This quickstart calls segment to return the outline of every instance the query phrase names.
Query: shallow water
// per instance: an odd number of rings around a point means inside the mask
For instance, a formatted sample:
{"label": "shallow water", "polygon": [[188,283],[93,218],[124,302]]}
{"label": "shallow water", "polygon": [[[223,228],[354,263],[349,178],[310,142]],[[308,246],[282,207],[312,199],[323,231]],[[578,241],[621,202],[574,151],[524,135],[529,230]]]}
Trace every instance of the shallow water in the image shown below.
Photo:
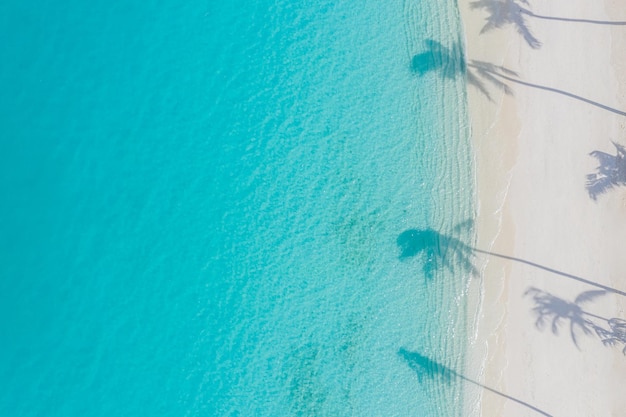
{"label": "shallow water", "polygon": [[[6,204],[0,208],[1,282],[4,346],[0,367],[4,388],[0,394],[0,411],[7,415],[222,415],[241,416],[324,415],[450,416],[462,414],[462,386],[419,377],[398,352],[416,351],[461,370],[465,345],[465,273],[440,267],[428,278],[424,272],[424,256],[401,260],[396,238],[408,228],[432,228],[448,234],[456,224],[473,216],[472,168],[463,79],[435,68],[420,75],[411,68],[414,55],[426,52],[429,38],[451,47],[461,39],[456,5],[400,1],[355,3],[262,1],[251,4],[235,0],[228,4],[199,2],[104,2],[26,5],[19,2],[3,3],[5,42],[0,79],[6,93],[2,98],[1,185]],[[472,239],[470,229],[461,238]]]}

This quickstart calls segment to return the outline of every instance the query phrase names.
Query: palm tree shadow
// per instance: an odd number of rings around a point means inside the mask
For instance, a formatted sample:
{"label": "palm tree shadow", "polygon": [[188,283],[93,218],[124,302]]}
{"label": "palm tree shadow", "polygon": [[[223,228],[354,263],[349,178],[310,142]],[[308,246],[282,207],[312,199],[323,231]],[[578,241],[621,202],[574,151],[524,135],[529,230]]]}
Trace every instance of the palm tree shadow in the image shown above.
{"label": "palm tree shadow", "polygon": [[523,294],[532,297],[535,304],[532,310],[537,317],[535,325],[539,330],[543,330],[549,321],[552,334],[558,335],[561,325],[565,322],[569,322],[569,330],[570,336],[575,346],[579,348],[578,342],[576,334],[578,329],[582,331],[585,335],[590,335],[602,328],[591,319],[593,318],[606,321],[608,320],[584,311],[582,308],[582,304],[594,301],[595,298],[605,295],[607,291],[601,290],[593,290],[584,292],[578,295],[573,302],[568,301],[541,290],[531,287]]}
{"label": "palm tree shadow", "polygon": [[432,39],[426,39],[424,42],[426,46],[426,50],[424,52],[414,55],[411,61],[411,70],[421,76],[429,72],[436,71],[440,72],[443,77],[449,79],[454,79],[459,74],[465,72],[465,65],[464,52],[462,47],[457,41],[450,47],[446,47],[439,42]]}
{"label": "palm tree shadow", "polygon": [[474,71],[482,77],[487,80],[503,89],[507,94],[512,94],[512,90],[506,85],[506,81],[532,88],[550,92],[565,96],[591,105],[621,116],[626,116],[626,112],[587,98],[571,93],[567,91],[547,86],[533,83],[522,80],[517,73],[501,66],[497,66],[488,62],[471,60],[467,67]]}
{"label": "palm tree shadow", "polygon": [[612,142],[616,149],[616,155],[611,155],[607,153],[599,151],[594,151],[589,154],[597,159],[599,163],[595,173],[587,175],[587,179],[586,188],[590,196],[593,200],[597,200],[598,196],[607,192],[615,187],[626,186],[626,148],[614,142]]}
{"label": "palm tree shadow", "polygon": [[420,385],[427,378],[432,380],[437,379],[441,379],[444,383],[449,384],[456,380],[468,382],[507,399],[517,403],[536,412],[541,415],[548,417],[552,417],[552,415],[526,402],[497,390],[491,388],[463,375],[417,352],[413,352],[403,348],[399,348],[398,354],[416,374]]}
{"label": "palm tree shadow", "polygon": [[407,229],[398,236],[396,242],[400,250],[399,260],[405,260],[415,257],[420,257],[424,262],[422,267],[426,277],[430,279],[438,268],[444,267],[453,272],[468,272],[478,276],[478,271],[473,263],[475,254],[483,254],[527,265],[579,282],[598,288],[606,292],[626,297],[626,291],[615,288],[559,270],[524,259],[481,249],[467,245],[460,239],[454,236],[459,236],[462,232],[471,230],[473,226],[473,220],[468,220],[457,225],[452,229],[451,234],[444,234],[429,228],[425,229]]}
{"label": "palm tree shadow", "polygon": [[560,327],[565,323],[569,322],[569,332],[574,345],[579,348],[576,332],[577,328],[588,336],[596,335],[605,346],[623,345],[622,353],[626,356],[626,321],[619,318],[606,318],[583,310],[582,304],[593,302],[596,298],[606,295],[608,291],[600,290],[585,291],[581,293],[571,302],[531,286],[524,294],[532,297],[535,305],[532,309],[536,316],[535,326],[541,331],[549,323],[553,334],[558,335]]}
{"label": "palm tree shadow", "polygon": [[[500,28],[506,25],[513,25],[517,31],[531,48],[536,49],[540,48],[542,44],[531,32],[526,21],[526,17],[529,11],[520,5],[514,0],[479,0],[470,3],[470,9],[483,9],[488,13],[487,22],[482,29],[480,33],[482,34],[494,29]],[[528,5],[527,1],[521,0],[522,3]]]}
{"label": "palm tree shadow", "polygon": [[[478,275],[478,272],[473,264],[473,249],[459,239],[452,236],[443,234],[429,228],[425,229],[410,229],[406,230],[399,235],[396,242],[401,251],[399,258],[403,260],[421,255],[423,262],[422,270],[427,279],[432,279],[436,270],[443,268],[447,269],[452,272],[457,272],[470,273],[474,275]],[[472,227],[473,221],[469,220],[459,224],[453,229],[453,233],[458,232],[465,228]]]}
{"label": "palm tree shadow", "polygon": [[626,112],[564,90],[525,81],[514,71],[485,61],[472,60],[466,62],[463,49],[457,42],[450,47],[446,47],[433,39],[425,39],[426,50],[413,56],[411,63],[412,72],[422,76],[430,72],[439,72],[445,79],[452,79],[460,75],[464,76],[466,81],[475,87],[491,101],[493,101],[489,92],[488,85],[504,91],[507,95],[513,95],[513,91],[507,82],[513,83],[565,96],[580,101],[621,116],[626,116]]}

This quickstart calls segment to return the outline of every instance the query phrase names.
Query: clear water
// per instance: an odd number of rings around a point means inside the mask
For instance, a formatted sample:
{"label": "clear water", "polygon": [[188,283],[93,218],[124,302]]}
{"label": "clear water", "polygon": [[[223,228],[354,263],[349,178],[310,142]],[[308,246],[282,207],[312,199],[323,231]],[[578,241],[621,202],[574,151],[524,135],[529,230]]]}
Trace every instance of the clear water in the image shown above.
{"label": "clear water", "polygon": [[457,369],[462,369],[466,324],[463,297],[466,277],[444,269],[426,280],[419,258],[401,261],[395,239],[407,228],[430,228],[445,231],[473,215],[471,156],[462,77],[443,77],[435,70],[420,76],[410,69],[412,56],[423,52],[428,38],[450,46],[462,37],[454,1],[282,1],[157,1],[25,2],[9,0],[0,4],[0,84],[0,192],[0,274],[2,354],[0,358],[0,414],[15,416],[102,416],[121,415],[198,416],[462,416],[462,386],[421,381],[398,353],[401,348],[418,351]]}

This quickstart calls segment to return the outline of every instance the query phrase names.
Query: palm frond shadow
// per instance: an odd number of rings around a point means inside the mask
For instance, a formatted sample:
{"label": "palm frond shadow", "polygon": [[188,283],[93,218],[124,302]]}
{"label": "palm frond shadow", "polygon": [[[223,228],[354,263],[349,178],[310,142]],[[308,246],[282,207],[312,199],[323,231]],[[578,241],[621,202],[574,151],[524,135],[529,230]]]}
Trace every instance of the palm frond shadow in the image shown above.
{"label": "palm frond shadow", "polygon": [[541,331],[548,325],[554,335],[559,335],[561,326],[568,326],[571,339],[575,346],[580,349],[576,333],[582,332],[586,336],[597,336],[605,346],[624,345],[623,352],[626,356],[626,321],[618,318],[606,318],[589,312],[583,309],[583,305],[591,303],[598,298],[607,294],[605,290],[594,290],[582,292],[572,301],[568,301],[552,294],[531,286],[524,294],[530,296],[535,304],[532,310],[536,317],[535,326]]}
{"label": "palm frond shadow", "polygon": [[542,44],[532,33],[527,21],[527,17],[538,19],[574,23],[596,24],[603,25],[626,25],[626,21],[607,21],[587,19],[539,15],[532,12],[528,1],[524,0],[480,0],[470,3],[471,10],[481,9],[488,13],[485,24],[481,30],[481,34],[510,25],[514,27],[518,33],[531,48],[536,49],[540,48]]}
{"label": "palm frond shadow", "polygon": [[[542,44],[532,33],[526,21],[526,16],[528,16],[528,9],[521,6],[514,0],[480,0],[470,3],[471,10],[478,9],[484,9],[488,14],[487,21],[481,30],[480,34],[508,25],[512,25],[530,47],[534,49],[540,48]],[[528,2],[523,0],[520,2],[528,5]]]}
{"label": "palm frond shadow", "polygon": [[[482,80],[486,81],[487,83],[496,88],[503,91],[508,95],[514,95],[513,90],[497,76],[501,74],[513,77],[519,77],[518,73],[507,68],[483,61],[471,60],[468,64],[467,77],[469,82],[476,87],[491,100],[491,98]],[[469,81],[473,79],[476,81]]]}
{"label": "palm frond shadow", "polygon": [[433,39],[426,39],[424,42],[425,47],[423,51],[413,56],[411,62],[411,70],[420,76],[433,72],[438,72],[444,79],[454,79],[459,76],[465,76],[466,81],[477,89],[490,100],[492,101],[488,86],[491,86],[503,91],[507,94],[513,95],[513,90],[504,82],[494,75],[500,73],[515,77],[519,76],[515,72],[499,66],[479,61],[472,61],[468,64],[466,61],[464,51],[461,45],[457,42],[448,47]]}
{"label": "palm frond shadow", "polygon": [[626,357],[626,320],[618,318],[612,318],[607,321],[609,329],[600,329],[597,333],[600,338],[602,342],[605,346],[610,346],[623,345],[622,352]]}
{"label": "palm frond shadow", "polygon": [[423,355],[418,352],[410,351],[404,348],[400,348],[398,354],[416,374],[420,384],[425,383],[427,379],[432,380],[439,379],[448,384],[458,381],[464,381],[473,384],[534,411],[537,413],[546,417],[552,417],[552,415],[526,402],[497,390],[482,384],[457,372],[452,369],[429,358]]}
{"label": "palm frond shadow", "polygon": [[535,305],[532,310],[535,314],[537,318],[535,324],[538,329],[543,330],[548,322],[553,334],[558,335],[560,327],[565,323],[569,323],[569,333],[574,344],[579,347],[576,333],[578,329],[586,335],[593,335],[595,330],[598,326],[594,322],[582,308],[582,304],[593,301],[597,297],[607,294],[602,290],[594,290],[581,293],[573,302],[562,299],[551,294],[533,287],[530,287],[524,294],[533,298]]}
{"label": "palm frond shadow", "polygon": [[626,186],[626,148],[614,142],[612,142],[616,149],[616,155],[612,155],[597,150],[590,153],[590,155],[598,160],[599,165],[594,173],[587,175],[586,189],[593,200],[597,200],[598,196],[607,192],[614,188],[621,186]]}
{"label": "palm frond shadow", "polygon": [[[410,229],[406,230],[399,235],[396,242],[401,251],[399,258],[402,260],[418,256],[422,258],[423,263],[422,270],[427,279],[432,279],[436,270],[443,268],[455,273],[461,272],[475,275],[479,274],[473,263],[473,249],[459,239],[452,236],[443,234],[429,228],[425,229]],[[458,232],[464,228],[472,227],[473,223],[472,220],[458,224],[453,230],[453,232]]]}

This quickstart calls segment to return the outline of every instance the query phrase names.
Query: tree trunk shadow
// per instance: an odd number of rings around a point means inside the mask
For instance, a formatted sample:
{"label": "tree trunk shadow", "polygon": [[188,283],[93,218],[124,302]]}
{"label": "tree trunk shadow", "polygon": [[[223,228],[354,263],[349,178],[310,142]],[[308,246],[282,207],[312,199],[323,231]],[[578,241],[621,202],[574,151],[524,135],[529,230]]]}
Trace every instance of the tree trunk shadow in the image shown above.
{"label": "tree trunk shadow", "polygon": [[566,91],[542,85],[532,83],[521,80],[516,73],[505,68],[483,61],[471,60],[468,64],[468,72],[470,68],[475,70],[481,76],[499,79],[500,83],[504,80],[529,87],[559,94],[586,103],[621,116],[626,116],[626,112],[589,99]]}
{"label": "tree trunk shadow", "polygon": [[561,276],[580,282],[596,287],[608,292],[623,296],[626,296],[626,292],[588,280],[584,278],[580,277],[561,271],[533,262],[523,259],[501,254],[474,248],[475,252],[481,253],[505,259],[514,261],[535,267]]}
{"label": "tree trunk shadow", "polygon": [[[451,272],[478,274],[478,270],[474,264],[474,253],[480,253],[521,263],[583,283],[617,295],[626,296],[626,292],[580,277],[523,259],[480,249],[470,246],[452,235],[447,235],[429,228],[425,229],[407,229],[398,236],[396,243],[400,250],[399,260],[403,260],[419,256],[425,259],[423,270],[428,278],[432,278],[434,270],[441,267],[448,268]],[[469,221],[457,225],[457,227],[472,228],[473,222]]]}
{"label": "tree trunk shadow", "polygon": [[526,8],[521,8],[521,13],[523,13],[534,18],[572,23],[584,23],[588,24],[609,25],[618,25],[616,26],[626,25],[626,21],[607,21],[586,19],[568,18],[553,16],[538,15]]}

